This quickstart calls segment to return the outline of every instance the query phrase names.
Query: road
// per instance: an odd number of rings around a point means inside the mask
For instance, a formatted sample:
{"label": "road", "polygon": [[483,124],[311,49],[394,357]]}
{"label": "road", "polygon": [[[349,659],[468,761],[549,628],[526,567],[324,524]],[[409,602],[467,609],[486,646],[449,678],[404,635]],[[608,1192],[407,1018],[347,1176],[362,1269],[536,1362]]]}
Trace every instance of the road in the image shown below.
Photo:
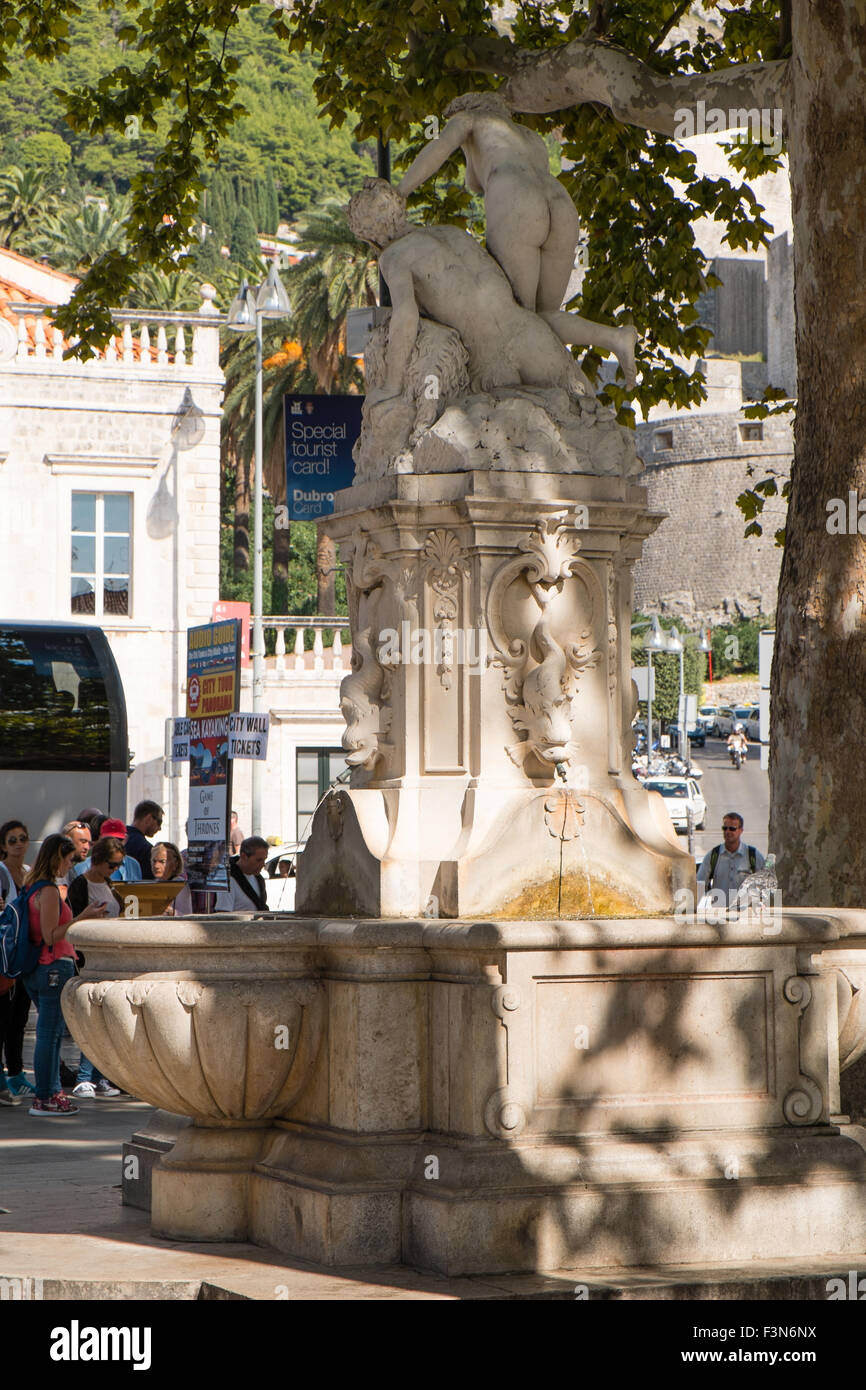
{"label": "road", "polygon": [[760,750],[758,746],[750,746],[748,757],[738,773],[730,760],[724,739],[708,738],[705,748],[692,748],[692,763],[702,770],[701,788],[708,805],[705,830],[695,834],[695,855],[701,857],[722,840],[721,823],[726,811],[737,811],[743,816],[745,824],[743,835],[744,842],[754,845],[765,857],[768,849],[769,786],[768,773],[760,769]]}

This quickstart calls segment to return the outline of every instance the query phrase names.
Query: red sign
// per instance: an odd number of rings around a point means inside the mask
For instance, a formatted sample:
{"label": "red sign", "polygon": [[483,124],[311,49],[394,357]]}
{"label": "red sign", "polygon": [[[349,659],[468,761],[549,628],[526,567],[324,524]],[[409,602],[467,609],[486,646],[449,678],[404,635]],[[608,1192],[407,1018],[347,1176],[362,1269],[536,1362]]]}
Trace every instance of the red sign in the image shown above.
{"label": "red sign", "polygon": [[247,666],[251,665],[250,654],[250,639],[251,607],[249,603],[238,601],[218,601],[213,604],[212,617],[215,622],[227,619],[238,619],[241,623],[241,666]]}
{"label": "red sign", "polygon": [[191,716],[197,715],[200,699],[200,684],[198,678],[194,676],[190,680],[188,690],[188,709]]}

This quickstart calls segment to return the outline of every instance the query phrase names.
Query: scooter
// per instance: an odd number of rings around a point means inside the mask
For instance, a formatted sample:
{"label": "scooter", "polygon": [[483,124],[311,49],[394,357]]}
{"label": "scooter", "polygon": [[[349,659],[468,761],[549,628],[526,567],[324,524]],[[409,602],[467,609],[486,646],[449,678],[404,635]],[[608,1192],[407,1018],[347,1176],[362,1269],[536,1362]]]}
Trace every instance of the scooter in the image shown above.
{"label": "scooter", "polygon": [[732,747],[729,751],[732,763],[736,770],[740,770],[745,756],[745,752],[742,748],[738,747]]}

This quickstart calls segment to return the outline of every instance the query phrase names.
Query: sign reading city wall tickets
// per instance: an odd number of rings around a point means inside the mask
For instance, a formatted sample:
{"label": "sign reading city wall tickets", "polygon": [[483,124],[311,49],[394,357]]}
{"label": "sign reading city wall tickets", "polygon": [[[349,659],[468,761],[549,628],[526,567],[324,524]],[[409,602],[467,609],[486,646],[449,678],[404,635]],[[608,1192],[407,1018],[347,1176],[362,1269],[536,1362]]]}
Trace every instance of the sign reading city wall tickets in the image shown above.
{"label": "sign reading city wall tickets", "polygon": [[229,716],[237,709],[241,652],[241,623],[236,618],[188,629],[187,661],[187,713],[189,724],[186,733],[190,769],[187,872],[190,887],[200,890],[228,890],[228,849],[231,772],[229,757]]}
{"label": "sign reading city wall tickets", "polygon": [[313,520],[334,512],[334,492],[352,485],[354,474],[353,448],[360,435],[363,397],[358,395],[287,395],[284,399],[288,512],[289,520]]}
{"label": "sign reading city wall tickets", "polygon": [[[270,720],[270,713],[236,713],[228,715],[228,756],[230,760],[237,758],[257,760],[266,760]],[[190,749],[201,740],[202,721],[186,718],[178,718],[173,721],[172,742],[172,760],[178,762],[187,761],[191,755]]]}
{"label": "sign reading city wall tickets", "polygon": [[267,754],[270,715],[268,711],[263,713],[235,713],[230,719],[229,759],[239,758],[257,760],[266,760]]}

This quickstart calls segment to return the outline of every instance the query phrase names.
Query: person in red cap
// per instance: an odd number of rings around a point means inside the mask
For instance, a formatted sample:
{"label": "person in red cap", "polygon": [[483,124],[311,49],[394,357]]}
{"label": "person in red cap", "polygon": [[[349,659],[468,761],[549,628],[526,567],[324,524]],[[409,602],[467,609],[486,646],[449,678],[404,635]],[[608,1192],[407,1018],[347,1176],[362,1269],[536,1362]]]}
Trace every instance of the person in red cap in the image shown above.
{"label": "person in red cap", "polygon": [[[130,882],[142,882],[141,867],[136,859],[124,853],[123,860],[110,876],[113,881]],[[125,844],[127,837],[127,827],[120,819],[106,818],[98,827],[98,837],[115,839]],[[72,880],[91,869],[91,861],[89,857],[72,866]]]}

